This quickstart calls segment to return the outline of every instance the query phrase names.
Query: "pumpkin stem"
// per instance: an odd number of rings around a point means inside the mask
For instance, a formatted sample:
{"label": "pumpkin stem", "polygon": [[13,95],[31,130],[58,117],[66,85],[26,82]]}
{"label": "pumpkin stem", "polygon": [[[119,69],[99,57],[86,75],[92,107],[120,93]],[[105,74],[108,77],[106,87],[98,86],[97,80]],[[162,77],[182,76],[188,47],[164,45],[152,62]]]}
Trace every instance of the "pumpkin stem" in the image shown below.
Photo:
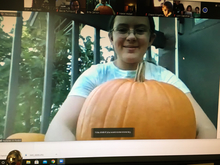
{"label": "pumpkin stem", "polygon": [[145,80],[145,61],[143,61],[139,63],[137,67],[135,78],[135,81],[138,82],[144,82]]}

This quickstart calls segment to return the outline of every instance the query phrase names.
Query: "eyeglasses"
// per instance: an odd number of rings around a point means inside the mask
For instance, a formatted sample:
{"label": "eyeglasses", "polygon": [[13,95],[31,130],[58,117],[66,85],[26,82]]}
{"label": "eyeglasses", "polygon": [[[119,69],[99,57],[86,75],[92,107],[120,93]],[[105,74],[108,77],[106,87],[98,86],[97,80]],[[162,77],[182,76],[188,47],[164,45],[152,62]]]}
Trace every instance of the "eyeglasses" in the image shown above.
{"label": "eyeglasses", "polygon": [[134,29],[130,29],[127,27],[115,27],[117,28],[113,28],[111,31],[111,32],[115,31],[117,33],[122,37],[127,37],[132,33],[137,37],[141,37],[145,35],[146,35],[147,32],[149,32],[149,29],[145,27],[139,27]]}

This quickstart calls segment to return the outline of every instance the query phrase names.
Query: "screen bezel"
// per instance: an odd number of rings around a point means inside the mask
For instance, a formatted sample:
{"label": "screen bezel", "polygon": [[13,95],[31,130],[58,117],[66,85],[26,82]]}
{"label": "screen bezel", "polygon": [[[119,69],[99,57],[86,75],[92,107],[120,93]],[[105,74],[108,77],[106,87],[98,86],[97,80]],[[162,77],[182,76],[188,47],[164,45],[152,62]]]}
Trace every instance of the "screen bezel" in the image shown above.
{"label": "screen bezel", "polygon": [[[100,162],[108,162],[110,159],[113,162],[131,162],[138,159],[140,161],[182,161],[199,160],[204,161],[211,160],[220,160],[220,129],[219,131],[220,123],[218,119],[217,127],[217,139],[213,139],[175,140],[134,140],[112,141],[82,141],[72,142],[68,141],[62,142],[33,142],[11,143],[10,142],[0,143],[0,159],[5,159],[5,153],[8,153],[12,150],[17,149],[23,153],[29,153],[23,158],[28,159],[43,158],[40,156],[30,156],[30,153],[36,154],[43,153],[46,155],[42,157],[44,158],[74,158],[79,160],[79,163],[86,160],[82,158],[88,158],[88,163]],[[220,90],[219,94],[218,110],[220,110]],[[218,118],[220,120],[220,115],[218,112]],[[92,162],[90,158],[94,158]]]}

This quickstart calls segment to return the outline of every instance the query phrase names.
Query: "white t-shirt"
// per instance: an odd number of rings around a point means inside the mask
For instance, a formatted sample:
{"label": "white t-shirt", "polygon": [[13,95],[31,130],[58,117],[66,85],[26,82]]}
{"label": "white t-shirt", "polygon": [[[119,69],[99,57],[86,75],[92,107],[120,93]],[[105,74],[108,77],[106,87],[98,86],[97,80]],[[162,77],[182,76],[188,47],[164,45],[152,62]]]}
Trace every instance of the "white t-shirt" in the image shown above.
{"label": "white t-shirt", "polygon": [[[134,78],[137,71],[133,70],[122,70],[116,67],[113,62],[109,62],[111,63],[93,65],[82,74],[77,80],[73,86],[68,96],[73,95],[81,96],[86,98],[94,88],[106,82],[114,79],[129,78]],[[150,80],[155,80],[166,83],[171,84],[183,91],[185,93],[191,92],[190,91],[182,81],[175,75],[173,73],[162,67],[148,62],[145,62],[145,79]]]}

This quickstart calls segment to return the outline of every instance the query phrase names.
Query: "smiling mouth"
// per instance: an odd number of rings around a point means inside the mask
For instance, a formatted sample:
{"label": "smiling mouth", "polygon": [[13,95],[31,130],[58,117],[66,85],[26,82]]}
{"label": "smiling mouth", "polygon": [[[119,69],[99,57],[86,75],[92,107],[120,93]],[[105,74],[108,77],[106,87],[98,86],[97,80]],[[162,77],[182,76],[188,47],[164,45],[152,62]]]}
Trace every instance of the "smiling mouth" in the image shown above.
{"label": "smiling mouth", "polygon": [[138,46],[123,46],[126,48],[138,48]]}
{"label": "smiling mouth", "polygon": [[138,47],[139,46],[124,46],[124,47],[127,51],[129,53],[135,53]]}

